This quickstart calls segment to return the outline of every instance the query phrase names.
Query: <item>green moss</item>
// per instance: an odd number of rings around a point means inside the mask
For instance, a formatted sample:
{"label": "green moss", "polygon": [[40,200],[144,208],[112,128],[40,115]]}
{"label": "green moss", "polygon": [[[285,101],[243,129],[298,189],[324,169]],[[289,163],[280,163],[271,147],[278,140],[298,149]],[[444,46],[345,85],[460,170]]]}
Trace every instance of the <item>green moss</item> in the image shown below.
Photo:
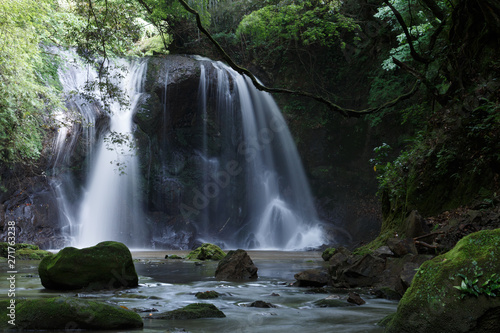
{"label": "green moss", "polygon": [[212,304],[204,303],[194,303],[186,306],[182,308],[171,311],[161,315],[155,316],[155,318],[163,319],[180,320],[192,319],[205,318],[221,318],[225,317],[225,314]]}
{"label": "green moss", "polygon": [[211,299],[219,297],[220,294],[218,292],[214,291],[207,291],[203,292],[197,292],[195,295],[196,298],[201,299]]}
{"label": "green moss", "polygon": [[50,252],[43,250],[23,249],[16,251],[16,258],[22,260],[40,260],[48,256],[52,256],[54,254]]}
{"label": "green moss", "polygon": [[324,250],[322,254],[322,257],[324,261],[327,261],[335,254],[336,250],[335,248],[328,248]]}
{"label": "green moss", "polygon": [[188,254],[186,258],[190,260],[221,260],[227,255],[224,251],[217,246],[209,243],[203,243],[202,246],[192,251]]}
{"label": "green moss", "polygon": [[15,244],[11,246],[6,242],[0,242],[0,256],[3,257],[7,257],[9,248],[14,248],[16,253],[16,258],[19,250],[30,250],[34,251],[39,250],[38,246],[34,244],[20,243]]}
{"label": "green moss", "polygon": [[[42,330],[87,329],[127,329],[140,328],[144,325],[139,315],[134,312],[124,308],[106,303],[94,301],[73,298],[57,297],[32,300],[16,300],[15,317],[15,329]],[[7,318],[8,308],[10,300],[0,301],[0,313],[3,318]],[[8,324],[6,320],[0,321],[0,329],[12,328],[12,325]]]}
{"label": "green moss", "polygon": [[67,290],[85,288],[91,290],[106,289],[122,287],[134,287],[138,285],[138,277],[133,262],[131,254],[127,247],[123,244],[118,242],[102,242],[93,247],[78,249],[71,247],[64,248],[55,255],[46,257],[40,262],[38,271],[43,285],[48,289]]}
{"label": "green moss", "polygon": [[418,271],[410,287],[401,300],[396,314],[388,326],[388,332],[427,332],[431,331],[444,333],[449,332],[465,332],[474,328],[478,319],[491,308],[500,307],[500,297],[488,297],[484,295],[462,298],[460,291],[453,287],[460,285],[461,281],[457,274],[463,274],[471,279],[480,270],[483,274],[484,278],[500,271],[500,228],[493,231],[481,231],[470,235],[460,240],[452,250],[429,261],[424,262]]}

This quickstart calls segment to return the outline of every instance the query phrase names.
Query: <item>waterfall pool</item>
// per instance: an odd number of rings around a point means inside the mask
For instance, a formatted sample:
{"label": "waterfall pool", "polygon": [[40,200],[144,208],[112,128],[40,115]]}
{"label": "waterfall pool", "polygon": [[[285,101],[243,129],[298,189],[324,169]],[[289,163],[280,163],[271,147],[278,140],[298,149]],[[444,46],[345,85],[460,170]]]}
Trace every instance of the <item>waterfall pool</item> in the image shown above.
{"label": "waterfall pool", "polygon": [[[17,261],[16,297],[37,298],[60,296],[86,298],[107,301],[139,311],[144,320],[143,332],[292,332],[350,332],[354,333],[367,332],[384,332],[382,328],[375,323],[396,310],[397,302],[379,299],[367,294],[360,295],[366,301],[365,305],[334,308],[323,308],[314,306],[315,301],[334,295],[345,298],[347,293],[340,292],[335,294],[312,293],[310,289],[290,286],[295,281],[294,274],[307,269],[323,267],[326,263],[322,261],[320,253],[312,252],[248,251],[258,270],[258,280],[239,282],[218,281],[213,277],[218,262],[204,262],[200,265],[193,262],[175,259],[164,260],[166,254],[184,256],[189,252],[161,250],[162,251],[132,251],[140,284],[138,288],[102,292],[48,291],[41,285],[37,270],[39,261]],[[212,303],[225,313],[226,318],[218,318],[187,320],[169,320],[149,319],[150,315],[176,309],[197,302]],[[215,299],[199,300],[195,297],[195,292],[213,290],[223,295]],[[257,299],[273,304],[276,308],[257,308],[246,306]],[[2,262],[0,266],[1,279],[6,281],[7,263]],[[0,298],[6,298],[8,293],[7,283],[1,283]],[[105,332],[128,332],[123,330]]]}

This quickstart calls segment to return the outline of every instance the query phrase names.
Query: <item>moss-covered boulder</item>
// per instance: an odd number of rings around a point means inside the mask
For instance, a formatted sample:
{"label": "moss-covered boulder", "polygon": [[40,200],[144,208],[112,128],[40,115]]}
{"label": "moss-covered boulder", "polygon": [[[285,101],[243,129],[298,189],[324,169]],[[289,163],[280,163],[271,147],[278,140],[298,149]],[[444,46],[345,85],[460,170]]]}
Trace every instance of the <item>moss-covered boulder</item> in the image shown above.
{"label": "moss-covered boulder", "polygon": [[336,249],[332,247],[333,248],[328,248],[323,251],[322,254],[322,259],[325,261],[329,261],[331,257],[335,254],[336,250]]}
{"label": "moss-covered boulder", "polygon": [[47,256],[53,255],[52,253],[44,250],[40,250],[38,246],[34,244],[20,243],[15,244],[11,246],[6,242],[0,242],[0,257],[7,257],[9,253],[9,248],[15,250],[14,254],[16,259],[21,260],[40,260]]}
{"label": "moss-covered boulder", "polygon": [[186,306],[182,308],[171,311],[161,314],[155,315],[149,318],[158,319],[183,320],[203,318],[221,318],[226,317],[224,313],[218,309],[215,305],[206,303],[194,303]]}
{"label": "moss-covered boulder", "polygon": [[492,231],[486,230],[472,234],[460,240],[452,250],[422,264],[411,285],[404,295],[400,302],[396,313],[387,325],[387,332],[410,332],[414,333],[425,332],[455,333],[460,332],[479,332],[484,333],[497,332],[500,325],[500,289],[500,273],[500,228]]}
{"label": "moss-covered boulder", "polygon": [[221,295],[217,292],[212,290],[213,291],[197,292],[195,295],[196,298],[199,299],[210,299],[217,298]]}
{"label": "moss-covered boulder", "polygon": [[219,247],[215,245],[208,243],[204,243],[203,245],[192,251],[188,254],[186,258],[190,260],[215,260],[213,261],[222,260],[227,254]]}
{"label": "moss-covered boulder", "polygon": [[3,320],[0,321],[0,329],[48,330],[89,330],[134,329],[143,327],[143,323],[141,318],[137,313],[122,307],[106,303],[74,298],[58,297],[56,298],[49,298],[29,300],[16,300],[15,305],[15,316],[9,316],[11,313],[8,307],[11,306],[10,300],[4,300],[0,301],[0,314]]}
{"label": "moss-covered boulder", "polygon": [[138,276],[135,269],[130,251],[123,243],[109,241],[107,242],[102,242],[93,247],[78,249],[71,247],[64,248],[55,255],[44,258],[40,263],[38,270],[42,284],[45,288],[59,290],[85,289],[90,290],[111,289],[125,287],[129,288],[138,286]]}

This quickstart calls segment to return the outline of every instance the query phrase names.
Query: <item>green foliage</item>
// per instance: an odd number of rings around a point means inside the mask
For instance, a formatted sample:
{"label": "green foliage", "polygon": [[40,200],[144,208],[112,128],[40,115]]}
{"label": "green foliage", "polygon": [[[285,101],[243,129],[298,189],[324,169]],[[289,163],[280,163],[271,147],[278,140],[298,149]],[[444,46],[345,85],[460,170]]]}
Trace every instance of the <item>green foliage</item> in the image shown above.
{"label": "green foliage", "polygon": [[483,276],[483,272],[476,272],[470,280],[465,274],[458,273],[457,276],[463,279],[459,286],[455,286],[453,287],[461,291],[461,298],[472,295],[477,297],[482,294],[492,297],[497,297],[496,291],[500,290],[500,276],[495,273],[491,274],[483,283],[479,284],[479,279]]}
{"label": "green foliage", "polygon": [[[432,35],[442,21],[433,16],[433,14],[417,0],[390,0],[390,2],[401,15],[408,26],[408,30],[416,49],[421,52],[426,52],[429,48],[430,41]],[[386,21],[393,30],[399,33],[396,38],[398,45],[390,51],[390,57],[382,62],[382,67],[386,70],[393,70],[397,68],[391,58],[394,57],[401,61],[406,62],[412,60],[410,53],[409,43],[405,34],[400,24],[396,19],[393,12],[388,5],[379,8],[375,17],[380,19]],[[444,3],[438,1],[437,4],[443,9],[447,9]]]}
{"label": "green foliage", "polygon": [[52,81],[52,75],[47,75],[48,64],[50,57],[44,55],[39,45],[48,29],[44,24],[53,11],[51,1],[13,0],[7,0],[0,3],[0,66],[0,161],[6,165],[17,162],[28,162],[36,160],[40,155],[42,149],[44,118],[46,109],[60,106],[56,90],[45,83]]}
{"label": "green foliage", "polygon": [[331,47],[335,45],[344,46],[343,42],[339,39],[342,30],[353,31],[359,27],[354,20],[343,15],[338,11],[341,5],[341,1],[281,1],[277,4],[264,7],[245,16],[236,30],[236,34],[240,40],[249,39],[251,47],[261,47],[286,48],[289,43],[299,42],[303,45],[318,45]]}

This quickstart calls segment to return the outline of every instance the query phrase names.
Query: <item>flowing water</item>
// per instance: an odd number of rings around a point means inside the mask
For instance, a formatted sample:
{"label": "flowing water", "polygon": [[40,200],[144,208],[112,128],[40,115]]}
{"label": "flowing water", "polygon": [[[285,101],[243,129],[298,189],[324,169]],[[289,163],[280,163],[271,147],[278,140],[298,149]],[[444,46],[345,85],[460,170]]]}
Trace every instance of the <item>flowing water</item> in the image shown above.
{"label": "flowing water", "polygon": [[[199,214],[194,222],[198,240],[216,243],[228,248],[295,250],[319,246],[331,240],[326,240],[316,212],[303,167],[292,137],[278,107],[270,94],[257,90],[248,79],[221,63],[199,58],[200,74],[197,116],[201,123],[200,150],[188,153],[198,156],[201,182],[196,189],[186,187],[185,191],[198,191],[201,202],[196,208]],[[109,110],[103,111],[98,91],[92,91],[94,100],[91,102],[73,91],[83,92],[83,87],[98,80],[95,70],[85,66],[68,66],[60,71],[61,82],[66,93],[71,96],[68,108],[85,119],[83,125],[76,121],[61,125],[55,141],[55,153],[52,183],[58,195],[61,223],[72,240],[71,245],[79,247],[90,246],[105,240],[120,241],[133,248],[151,248],[153,231],[149,229],[146,196],[140,183],[144,178],[138,165],[152,165],[147,161],[138,161],[135,146],[133,115],[152,92],[144,91],[148,60],[144,59],[136,62],[118,61],[110,66],[114,84],[124,92],[128,100],[128,105],[116,102],[109,103]],[[168,86],[169,74],[167,57],[164,90],[161,97],[163,113],[157,142],[161,142],[160,152],[145,154],[161,160],[156,163],[164,169],[162,177],[183,187],[177,175],[168,172],[169,157],[176,154],[171,152],[166,132],[171,110],[176,108],[168,102]],[[77,181],[71,172],[62,170],[70,165],[70,160],[79,159],[82,172]],[[107,124],[93,129],[98,117],[108,119]],[[220,148],[214,149],[214,140],[218,140]],[[212,133],[215,122],[220,132]],[[61,112],[61,118],[69,117]]]}
{"label": "flowing water", "polygon": [[[328,332],[348,332],[352,333],[371,332],[383,332],[382,328],[376,325],[379,320],[396,310],[397,302],[374,298],[369,295],[360,294],[366,301],[365,305],[336,308],[321,308],[314,306],[313,302],[335,294],[342,299],[346,297],[345,293],[328,294],[310,293],[310,289],[290,286],[294,274],[305,269],[322,267],[324,263],[317,252],[294,252],[248,251],[258,269],[259,278],[253,281],[239,282],[218,281],[213,277],[217,262],[204,262],[200,267],[193,262],[160,259],[166,254],[186,255],[186,252],[174,251],[134,252],[136,270],[139,275],[139,287],[112,292],[62,292],[48,291],[43,288],[37,275],[37,261],[26,261],[17,264],[18,272],[16,279],[18,297],[35,298],[60,296],[75,297],[107,301],[138,311],[144,319],[144,332],[155,333],[180,330],[191,332],[301,332],[309,333]],[[187,320],[167,320],[149,319],[150,315],[176,309],[195,302],[212,303],[225,313],[226,318],[218,318]],[[210,300],[199,300],[194,296],[195,292],[213,290],[223,295],[218,298]],[[245,306],[256,300],[260,300],[274,304],[275,308],[255,308]],[[6,263],[0,263],[0,278],[5,279]],[[7,284],[1,284],[0,294],[7,295]]]}
{"label": "flowing water", "polygon": [[147,67],[147,62],[143,61],[137,63],[127,64],[128,68],[123,79],[118,83],[127,94],[129,99],[128,106],[116,101],[110,105],[111,118],[109,132],[97,143],[96,156],[90,169],[89,180],[82,199],[78,217],[79,230],[76,235],[76,246],[81,247],[92,246],[102,241],[113,240],[122,242],[131,247],[144,248],[148,243],[143,230],[144,215],[142,211],[139,185],[138,162],[134,144],[132,116],[142,100],[144,74]]}

